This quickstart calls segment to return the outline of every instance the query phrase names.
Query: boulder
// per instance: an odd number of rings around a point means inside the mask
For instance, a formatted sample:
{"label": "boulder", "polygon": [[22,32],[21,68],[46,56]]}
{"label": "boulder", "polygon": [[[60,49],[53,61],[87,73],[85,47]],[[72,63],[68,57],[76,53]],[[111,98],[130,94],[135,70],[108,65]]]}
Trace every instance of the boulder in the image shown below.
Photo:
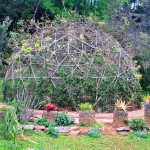
{"label": "boulder", "polygon": [[45,131],[45,126],[35,126],[35,130],[38,130]]}
{"label": "boulder", "polygon": [[70,129],[70,133],[72,131],[76,131],[80,128],[76,126],[72,126],[74,127],[70,127],[69,131]]}
{"label": "boulder", "polygon": [[119,132],[126,131],[130,131],[130,128],[128,127],[121,127],[117,128],[118,133]]}
{"label": "boulder", "polygon": [[33,125],[24,125],[23,128],[25,130],[34,130],[35,128],[35,126]]}
{"label": "boulder", "polygon": [[60,133],[66,133],[70,131],[71,130],[67,127],[62,127],[64,126],[60,127],[55,127],[55,131],[56,130]]}
{"label": "boulder", "polygon": [[78,130],[76,131],[72,131],[68,134],[71,136],[76,136],[81,132]]}

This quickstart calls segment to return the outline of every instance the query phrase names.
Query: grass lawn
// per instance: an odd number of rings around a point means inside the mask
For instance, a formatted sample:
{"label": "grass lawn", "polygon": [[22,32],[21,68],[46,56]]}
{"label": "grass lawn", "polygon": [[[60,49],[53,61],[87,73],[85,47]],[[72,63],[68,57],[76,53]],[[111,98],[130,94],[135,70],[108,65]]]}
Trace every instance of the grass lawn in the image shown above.
{"label": "grass lawn", "polygon": [[150,146],[150,136],[146,139],[137,140],[139,139],[134,135],[132,134],[127,136],[119,135],[116,136],[108,135],[103,136],[101,139],[96,139],[84,136],[79,136],[75,137],[71,136],[60,136],[60,137],[56,139],[52,139],[50,136],[45,133],[32,132],[31,134],[28,134],[28,138],[26,139],[33,141],[37,143],[38,144],[33,143],[33,142],[21,140],[17,140],[17,144],[15,145],[10,141],[0,140],[0,150],[12,150],[10,149],[17,150],[27,150],[27,148],[33,148],[36,150],[116,150],[114,149],[121,150],[149,150]]}

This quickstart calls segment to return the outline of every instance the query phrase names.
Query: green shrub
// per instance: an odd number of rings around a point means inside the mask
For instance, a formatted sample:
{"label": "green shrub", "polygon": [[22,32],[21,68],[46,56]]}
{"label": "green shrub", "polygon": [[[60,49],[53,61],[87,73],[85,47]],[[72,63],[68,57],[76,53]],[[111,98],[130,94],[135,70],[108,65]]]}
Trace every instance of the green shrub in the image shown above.
{"label": "green shrub", "polygon": [[85,104],[81,103],[79,106],[80,110],[93,110],[93,106],[92,105],[88,103],[83,103]]}
{"label": "green shrub", "polygon": [[96,129],[89,129],[87,133],[85,134],[88,135],[90,137],[96,138],[100,138],[101,136],[100,131]]}
{"label": "green shrub", "polygon": [[141,118],[132,118],[130,126],[130,128],[134,130],[135,131],[142,130],[146,127],[147,121]]}
{"label": "green shrub", "polygon": [[56,131],[53,127],[49,127],[47,133],[53,138],[58,138],[60,136],[57,130]]}
{"label": "green shrub", "polygon": [[52,126],[51,127],[57,126],[57,123],[55,122],[51,122],[46,120],[45,117],[43,117],[35,121],[36,124],[45,126],[46,127]]}
{"label": "green shrub", "polygon": [[74,123],[75,119],[74,121],[74,118],[69,118],[71,117],[67,116],[65,111],[63,112],[62,113],[57,115],[56,117],[56,121],[57,125],[64,126],[70,125]]}

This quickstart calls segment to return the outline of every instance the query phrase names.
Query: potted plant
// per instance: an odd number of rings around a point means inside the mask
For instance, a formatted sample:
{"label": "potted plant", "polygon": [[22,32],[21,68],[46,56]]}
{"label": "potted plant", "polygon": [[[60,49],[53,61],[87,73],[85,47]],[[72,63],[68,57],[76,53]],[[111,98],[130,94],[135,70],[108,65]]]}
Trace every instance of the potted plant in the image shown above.
{"label": "potted plant", "polygon": [[150,98],[149,93],[148,95],[144,97],[145,101],[146,101],[145,104],[144,117],[147,121],[147,127],[149,127],[150,125]]}
{"label": "potted plant", "polygon": [[117,126],[125,126],[126,125],[124,121],[124,120],[128,118],[127,108],[131,106],[128,106],[129,103],[127,104],[124,103],[126,102],[121,99],[123,98],[120,98],[115,105],[115,110],[113,114],[113,123]]}
{"label": "potted plant", "polygon": [[47,104],[43,107],[47,110],[43,111],[42,117],[44,117],[49,121],[55,121],[56,119],[57,113],[56,109],[57,111],[57,107],[54,105],[50,103]]}
{"label": "potted plant", "polygon": [[88,103],[83,103],[85,104],[80,104],[79,107],[80,111],[79,112],[79,121],[80,123],[84,123],[89,125],[90,124],[94,124],[95,122],[95,111],[93,110],[93,106],[92,105]]}

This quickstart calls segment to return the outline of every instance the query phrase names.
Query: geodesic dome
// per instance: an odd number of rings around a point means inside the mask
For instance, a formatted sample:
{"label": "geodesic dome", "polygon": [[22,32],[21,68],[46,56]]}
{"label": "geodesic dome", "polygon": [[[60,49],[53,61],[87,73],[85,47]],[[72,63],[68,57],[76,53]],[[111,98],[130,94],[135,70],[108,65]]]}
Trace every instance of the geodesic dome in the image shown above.
{"label": "geodesic dome", "polygon": [[[131,68],[133,66],[132,61],[129,56],[122,48],[116,40],[96,27],[91,24],[76,23],[72,22],[70,23],[66,23],[59,25],[53,25],[43,28],[32,36],[32,38],[21,42],[23,43],[20,47],[20,51],[17,52],[11,62],[5,78],[6,80],[10,80],[18,78],[22,80],[22,82],[26,79],[30,79],[35,80],[39,78],[50,78],[55,85],[55,80],[61,79],[60,71],[64,71],[68,74],[64,78],[68,78],[75,74],[80,78],[87,77],[89,73],[93,78],[100,78],[104,79],[109,78],[121,78],[121,77],[129,79],[128,72]],[[111,76],[108,75],[111,70]]]}
{"label": "geodesic dome", "polygon": [[[73,76],[80,79],[86,78],[90,76],[96,83],[96,88],[98,91],[104,81],[107,84],[107,80],[112,81],[107,86],[109,90],[109,88],[112,83],[115,85],[121,78],[128,83],[133,83],[136,81],[135,74],[136,76],[136,71],[131,59],[127,53],[113,37],[103,32],[98,25],[86,23],[76,22],[70,22],[66,23],[58,24],[53,24],[44,27],[39,30],[30,38],[21,41],[21,44],[18,51],[11,60],[9,68],[6,74],[5,81],[14,83],[17,81],[15,88],[22,89],[18,87],[21,85],[23,89],[27,89],[27,93],[30,93],[30,99],[36,99],[36,94],[33,84],[32,87],[27,83],[29,82],[37,83],[39,79],[49,79],[56,88],[57,84],[61,79],[70,78]],[[95,100],[95,105],[100,99],[98,94]],[[18,91],[14,94],[17,95]],[[34,98],[32,97],[34,92]],[[22,93],[21,89],[19,92]],[[103,93],[105,93],[106,89]]]}

